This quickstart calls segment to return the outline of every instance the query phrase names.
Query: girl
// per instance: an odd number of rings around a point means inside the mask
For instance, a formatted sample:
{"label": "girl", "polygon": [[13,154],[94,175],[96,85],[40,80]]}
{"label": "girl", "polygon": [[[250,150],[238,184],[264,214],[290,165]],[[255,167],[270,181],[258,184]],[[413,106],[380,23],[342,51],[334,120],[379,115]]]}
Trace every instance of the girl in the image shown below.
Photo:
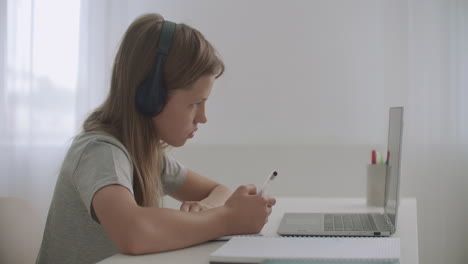
{"label": "girl", "polygon": [[[233,193],[226,187],[184,167],[164,152],[166,146],[181,147],[197,132],[197,125],[206,123],[205,103],[209,96],[214,82],[224,71],[224,65],[209,42],[196,30],[184,24],[175,24],[156,14],[148,14],[138,18],[127,28],[114,62],[110,92],[104,103],[88,116],[83,125],[83,132],[76,136],[64,160],[55,189],[38,258],[37,263],[94,263],[117,253],[136,254],[154,253],[183,248],[229,234],[260,233],[276,199],[258,194],[255,185],[242,185]],[[161,208],[161,198],[166,194],[182,202],[180,210]]]}

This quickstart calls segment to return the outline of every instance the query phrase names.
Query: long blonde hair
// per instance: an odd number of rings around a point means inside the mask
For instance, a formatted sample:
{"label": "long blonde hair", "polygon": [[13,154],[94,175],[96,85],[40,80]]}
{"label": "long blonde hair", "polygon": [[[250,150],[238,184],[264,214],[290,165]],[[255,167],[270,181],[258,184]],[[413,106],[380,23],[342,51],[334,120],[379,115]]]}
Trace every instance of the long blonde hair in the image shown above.
{"label": "long blonde hair", "polygon": [[[111,135],[119,140],[126,148],[130,155],[133,166],[133,186],[136,202],[142,206],[160,206],[163,193],[161,179],[162,161],[165,145],[156,133],[152,118],[141,115],[137,110],[135,104],[136,89],[153,70],[159,37],[164,18],[157,14],[146,14],[137,18],[129,27],[124,35],[114,61],[110,91],[105,101],[87,117],[83,125],[83,131],[100,131]],[[165,87],[169,91],[177,89],[188,89],[199,77],[215,74],[218,78],[224,71],[224,65],[213,47],[200,32],[184,24],[177,24],[174,31],[172,43],[164,68]]]}

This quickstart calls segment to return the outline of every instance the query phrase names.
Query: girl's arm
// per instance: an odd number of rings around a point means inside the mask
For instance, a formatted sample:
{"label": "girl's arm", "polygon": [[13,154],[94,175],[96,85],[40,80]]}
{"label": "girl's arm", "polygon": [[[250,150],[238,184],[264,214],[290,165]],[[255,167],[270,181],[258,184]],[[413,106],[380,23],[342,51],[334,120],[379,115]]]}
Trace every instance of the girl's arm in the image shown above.
{"label": "girl's arm", "polygon": [[220,206],[228,199],[232,192],[229,188],[195,172],[191,170],[187,170],[187,174],[183,184],[178,190],[170,195],[172,197],[182,202],[181,209],[183,211],[190,211],[192,212]]}
{"label": "girl's arm", "polygon": [[141,254],[154,253],[178,249],[201,243],[224,235],[260,232],[267,220],[268,216],[271,212],[271,208],[275,203],[275,199],[264,196],[257,195],[255,185],[240,186],[229,198],[224,205],[210,209],[197,212],[187,212],[164,208],[152,208],[138,206],[129,190],[119,185],[109,185],[96,192],[93,199],[93,208],[101,224],[108,234],[110,238],[123,253],[130,254]]}

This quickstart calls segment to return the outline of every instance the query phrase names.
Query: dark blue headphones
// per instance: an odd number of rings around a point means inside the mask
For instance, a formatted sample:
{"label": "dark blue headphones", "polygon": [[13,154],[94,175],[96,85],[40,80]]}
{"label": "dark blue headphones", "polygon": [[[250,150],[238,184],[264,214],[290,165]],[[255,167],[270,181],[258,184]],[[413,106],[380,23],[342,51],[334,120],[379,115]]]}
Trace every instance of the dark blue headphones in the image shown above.
{"label": "dark blue headphones", "polygon": [[166,58],[168,55],[171,44],[176,23],[168,21],[164,21],[160,35],[156,56],[154,69],[140,85],[137,89],[136,94],[136,109],[143,115],[149,117],[153,117],[159,114],[163,109],[166,103],[168,91],[164,84],[164,67]]}

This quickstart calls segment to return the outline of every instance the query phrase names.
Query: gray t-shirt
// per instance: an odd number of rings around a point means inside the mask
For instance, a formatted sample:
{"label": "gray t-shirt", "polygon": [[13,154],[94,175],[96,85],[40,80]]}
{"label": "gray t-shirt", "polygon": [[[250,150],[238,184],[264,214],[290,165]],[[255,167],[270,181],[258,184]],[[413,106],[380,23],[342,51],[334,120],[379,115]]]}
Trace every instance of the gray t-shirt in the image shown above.
{"label": "gray t-shirt", "polygon": [[[77,136],[73,142],[64,160],[56,185],[48,216],[41,246],[37,260],[37,264],[64,263],[95,263],[114,254],[119,253],[117,248],[97,220],[92,207],[92,200],[95,193],[102,187],[113,184],[117,184],[126,187],[133,195],[133,168],[127,150],[119,141],[112,137],[99,132],[87,132]],[[161,177],[165,194],[169,194],[175,191],[184,181],[186,174],[186,169],[172,158],[166,155],[164,159]]]}

